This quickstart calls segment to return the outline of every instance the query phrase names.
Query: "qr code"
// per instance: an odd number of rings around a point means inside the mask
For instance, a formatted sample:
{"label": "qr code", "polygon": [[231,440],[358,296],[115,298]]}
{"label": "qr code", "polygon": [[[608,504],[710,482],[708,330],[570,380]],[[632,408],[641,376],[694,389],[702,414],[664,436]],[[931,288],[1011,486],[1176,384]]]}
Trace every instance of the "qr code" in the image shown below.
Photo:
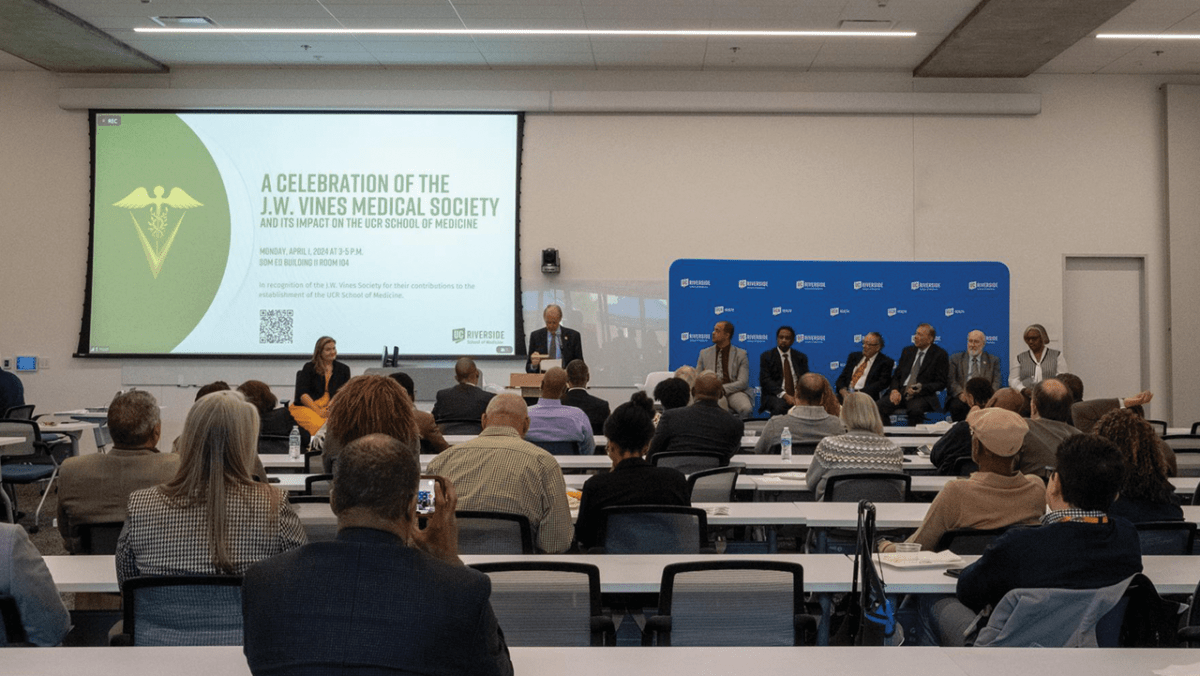
{"label": "qr code", "polygon": [[260,319],[259,338],[260,344],[289,344],[293,342],[293,332],[294,310],[260,310]]}

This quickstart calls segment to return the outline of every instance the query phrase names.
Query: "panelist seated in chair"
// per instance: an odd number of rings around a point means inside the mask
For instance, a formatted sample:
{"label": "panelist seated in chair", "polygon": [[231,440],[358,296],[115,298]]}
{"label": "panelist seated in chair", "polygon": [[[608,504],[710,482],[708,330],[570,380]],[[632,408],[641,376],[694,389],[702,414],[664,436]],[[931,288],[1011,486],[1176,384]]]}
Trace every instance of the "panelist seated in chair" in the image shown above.
{"label": "panelist seated in chair", "polygon": [[921,323],[912,338],[913,344],[903,349],[900,359],[893,374],[889,389],[885,391],[879,403],[881,416],[886,420],[895,412],[904,412],[911,426],[922,424],[927,413],[940,409],[937,394],[946,387],[949,374],[949,360],[946,351],[936,344],[936,330],[929,323]]}
{"label": "panelist seated in chair", "polygon": [[160,409],[153,395],[143,390],[133,390],[116,396],[108,406],[108,427],[113,440],[113,448],[108,452],[68,458],[62,464],[57,482],[58,490],[58,527],[68,551],[74,553],[92,553],[79,551],[78,526],[82,524],[118,523],[125,521],[130,493],[170,481],[180,469],[180,456],[174,453],[162,453],[157,448],[161,435]]}
{"label": "panelist seated in chair", "polygon": [[606,421],[604,429],[607,440],[606,451],[613,464],[610,473],[594,475],[584,484],[575,531],[576,542],[583,549],[599,545],[604,518],[602,510],[607,507],[622,505],[667,505],[690,506],[687,479],[680,471],[670,468],[652,466],[644,457],[654,432],[652,420],[653,404],[644,392],[635,392],[630,401],[620,405]]}
{"label": "panelist seated in chair", "polygon": [[[1045,486],[1039,477],[1021,474],[1014,466],[1014,460],[1021,447],[1028,428],[1024,420],[1016,413],[1000,408],[971,410],[965,421],[970,430],[971,457],[980,468],[966,480],[950,482],[934,499],[921,526],[906,542],[917,542],[926,551],[933,551],[945,532],[956,529],[995,530],[1015,524],[1036,525],[1046,509]],[[880,552],[894,551],[894,545],[889,542],[880,545]]]}
{"label": "panelist seated in chair", "polygon": [[453,483],[436,477],[433,514],[428,515],[425,529],[418,528],[416,510],[420,470],[416,455],[395,440],[381,433],[356,439],[343,450],[335,466],[331,505],[338,522],[337,540],[308,545],[261,562],[245,573],[243,586],[244,650],[249,667],[256,676],[283,674],[443,673],[502,676],[514,673],[509,654],[489,600],[491,585],[486,575],[464,566],[458,556],[458,535],[454,517],[457,501]]}
{"label": "panelist seated in chair", "polygon": [[1064,589],[1098,589],[1116,584],[1142,571],[1141,547],[1137,531],[1128,520],[1107,514],[1122,485],[1125,464],[1120,451],[1111,441],[1092,435],[1074,435],[1063,442],[1057,449],[1055,472],[1051,474],[1046,493],[1050,512],[1042,517],[1040,527],[1012,530],[1000,536],[978,560],[963,570],[958,580],[956,596],[921,595],[922,640],[930,645],[962,646],[964,632],[981,610],[995,604],[1011,590],[1035,588]]}

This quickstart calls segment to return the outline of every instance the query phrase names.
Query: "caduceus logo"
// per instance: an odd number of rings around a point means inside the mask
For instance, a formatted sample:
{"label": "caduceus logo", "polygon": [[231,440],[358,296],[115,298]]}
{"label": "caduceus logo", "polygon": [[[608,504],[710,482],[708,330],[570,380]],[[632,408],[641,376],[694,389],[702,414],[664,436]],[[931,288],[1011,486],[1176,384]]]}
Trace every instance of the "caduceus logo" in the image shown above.
{"label": "caduceus logo", "polygon": [[[169,221],[170,208],[184,210],[204,206],[178,187],[172,188],[168,196],[163,197],[165,191],[163,186],[155,186],[153,198],[144,187],[139,187],[112,206],[128,209],[154,278],[158,276],[186,213],[182,211],[172,227]],[[153,244],[133,212],[149,207],[145,225],[153,239]],[[171,228],[169,235],[166,231]]]}

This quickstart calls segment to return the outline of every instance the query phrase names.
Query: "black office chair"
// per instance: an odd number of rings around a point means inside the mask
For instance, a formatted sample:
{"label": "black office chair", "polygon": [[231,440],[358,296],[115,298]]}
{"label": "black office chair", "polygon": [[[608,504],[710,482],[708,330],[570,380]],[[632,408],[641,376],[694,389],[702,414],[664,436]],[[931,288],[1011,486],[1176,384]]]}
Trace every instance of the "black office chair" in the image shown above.
{"label": "black office chair", "polygon": [[479,435],[482,431],[482,424],[480,419],[443,419],[436,421],[439,429],[443,435]]}
{"label": "black office chair", "polygon": [[23,441],[16,444],[0,446],[0,462],[3,466],[0,470],[0,480],[7,491],[6,504],[10,505],[14,515],[18,511],[15,491],[11,490],[11,486],[45,482],[39,503],[35,512],[33,525],[29,529],[32,534],[38,531],[41,510],[58,474],[59,464],[70,448],[61,446],[56,451],[44,442],[37,423],[31,420],[0,419],[0,437],[22,437]]}
{"label": "black office chair", "polygon": [[1156,555],[1192,555],[1197,527],[1196,523],[1179,521],[1135,523],[1140,542],[1143,556]]}
{"label": "black office chair", "polygon": [[80,524],[74,527],[79,537],[79,549],[77,553],[83,555],[112,555],[116,553],[118,539],[125,522],[105,522],[103,523]]}
{"label": "black office chair", "polygon": [[455,512],[458,529],[458,545],[460,554],[530,554],[535,553],[531,523],[524,515],[490,511],[459,510]]}
{"label": "black office chair", "polygon": [[963,456],[954,460],[953,465],[953,475],[958,476],[968,476],[973,473],[978,471],[979,468],[976,462],[969,456]]}
{"label": "black office chair", "polygon": [[3,413],[3,419],[26,420],[34,420],[33,412],[36,405],[27,404],[23,405],[10,407]]}
{"label": "black office chair", "polygon": [[723,453],[702,451],[664,451],[653,454],[649,459],[652,465],[659,467],[669,467],[679,471],[685,475],[689,475],[693,472],[727,466],[729,462],[729,457]]}
{"label": "black office chair", "polygon": [[734,463],[727,466],[697,471],[690,474],[687,479],[690,498],[690,502],[694,503],[703,502],[732,502],[737,480],[745,465],[741,463]]}
{"label": "black office chair", "polygon": [[241,576],[212,575],[208,576],[145,576],[126,579],[122,586],[124,612],[122,633],[114,636],[111,642],[113,646],[242,646]]}
{"label": "black office chair", "polygon": [[1175,453],[1189,453],[1200,452],[1200,435],[1194,434],[1167,434],[1162,437]]}
{"label": "black office chair", "polygon": [[664,567],[659,596],[659,613],[648,620],[643,633],[643,645],[678,646],[797,646],[805,644],[807,634],[816,632],[817,619],[804,613],[803,567],[799,564],[788,562],[744,560],[721,560],[671,564]]}
{"label": "black office chair", "polygon": [[997,538],[1012,529],[1033,526],[1014,525],[995,529],[974,529],[966,528],[952,529],[943,533],[932,551],[944,551],[948,550],[958,555],[981,555],[988,546]]}
{"label": "black office chair", "polygon": [[545,450],[552,455],[563,456],[579,455],[579,443],[574,441],[545,441],[527,440],[535,445]]}
{"label": "black office chair", "polygon": [[830,476],[826,481],[823,502],[857,502],[867,500],[875,503],[888,502],[907,502],[911,494],[911,485],[912,477],[906,474],[889,472],[860,472]]}
{"label": "black office chair", "polygon": [[301,496],[322,496],[328,499],[330,488],[334,479],[332,474],[313,474],[305,478],[305,488]]}
{"label": "black office chair", "polygon": [[709,549],[707,537],[707,516],[703,509],[691,507],[656,505],[628,505],[608,507],[602,510],[603,522],[601,537],[602,546],[592,551],[614,554],[696,554]]}
{"label": "black office chair", "polygon": [[614,620],[602,610],[599,569],[593,564],[550,561],[521,561],[480,564],[472,566],[490,577],[492,585],[490,602],[509,646],[530,647],[570,647],[615,645]]}
{"label": "black office chair", "polygon": [[1146,422],[1149,423],[1156,433],[1160,436],[1165,436],[1168,432],[1168,422],[1161,420],[1147,419]]}
{"label": "black office chair", "polygon": [[277,435],[259,434],[257,445],[257,450],[260,455],[265,454],[289,454],[289,437],[286,435]]}

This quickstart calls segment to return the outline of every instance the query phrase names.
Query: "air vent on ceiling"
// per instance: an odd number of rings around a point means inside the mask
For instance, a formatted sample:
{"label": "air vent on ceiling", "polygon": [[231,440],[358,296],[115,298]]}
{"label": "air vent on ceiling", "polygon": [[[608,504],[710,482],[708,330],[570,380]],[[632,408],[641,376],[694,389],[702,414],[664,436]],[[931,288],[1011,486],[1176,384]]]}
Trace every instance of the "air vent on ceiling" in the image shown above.
{"label": "air vent on ceiling", "polygon": [[207,17],[199,16],[155,16],[150,18],[161,26],[171,28],[194,28],[215,27],[217,24]]}
{"label": "air vent on ceiling", "polygon": [[850,31],[886,31],[892,29],[895,22],[890,20],[867,20],[842,20],[839,24],[840,29]]}

